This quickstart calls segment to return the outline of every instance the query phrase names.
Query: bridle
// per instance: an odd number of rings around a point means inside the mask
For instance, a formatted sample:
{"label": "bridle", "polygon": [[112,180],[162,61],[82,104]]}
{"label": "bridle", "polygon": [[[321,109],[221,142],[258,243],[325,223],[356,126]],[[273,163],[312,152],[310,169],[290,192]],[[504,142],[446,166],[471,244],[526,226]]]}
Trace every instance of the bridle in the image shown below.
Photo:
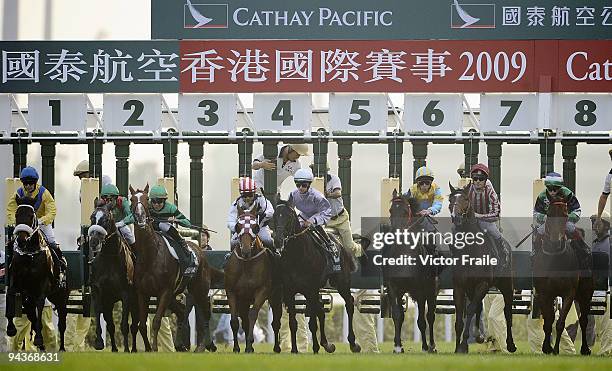
{"label": "bridle", "polygon": [[[17,210],[21,208],[27,208],[31,209],[33,213],[33,217],[31,225],[21,223],[16,225],[13,231],[13,235],[21,232],[25,232],[28,236],[23,243],[26,247],[35,235],[38,236],[38,232],[40,228],[34,207],[31,205],[26,204],[18,205]],[[13,249],[17,254],[22,255],[33,256],[43,251],[43,247],[39,245],[38,248],[32,251],[24,251],[19,245],[19,239],[15,236],[13,244]]]}
{"label": "bridle", "polygon": [[[96,247],[96,248],[91,250],[91,253],[95,255],[101,251],[102,245],[106,243],[109,239],[118,233],[118,228],[115,228],[115,231],[109,234],[107,230],[103,227],[97,223],[101,218],[96,219],[96,224],[92,224],[88,229],[87,234],[90,240],[93,234],[99,234],[105,236]],[[99,212],[106,213],[102,208],[97,208],[96,213]],[[111,211],[106,211],[109,213]]]}
{"label": "bridle", "polygon": [[[291,230],[288,230],[288,233],[292,233],[284,237],[282,240],[281,246],[279,247],[279,251],[283,251],[286,244],[289,240],[297,238],[305,234],[308,230],[308,228],[305,228],[301,231],[297,232],[297,233],[293,231],[294,227],[297,223],[297,216],[294,211],[289,213],[288,223],[285,223],[285,225],[291,225]],[[289,209],[289,207],[285,205],[278,205],[277,208],[282,206],[283,207]]]}

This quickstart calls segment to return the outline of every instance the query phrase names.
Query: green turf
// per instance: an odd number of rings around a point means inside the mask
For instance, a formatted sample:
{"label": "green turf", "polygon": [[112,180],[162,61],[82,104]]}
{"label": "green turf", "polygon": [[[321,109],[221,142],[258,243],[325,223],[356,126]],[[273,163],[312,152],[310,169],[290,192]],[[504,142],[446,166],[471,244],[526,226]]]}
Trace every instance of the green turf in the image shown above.
{"label": "green turf", "polygon": [[239,370],[276,370],[305,371],[332,370],[336,371],[385,370],[455,370],[473,370],[486,369],[523,371],[532,370],[542,371],[549,370],[612,370],[612,357],[548,356],[529,354],[526,342],[517,344],[519,351],[514,355],[486,353],[484,345],[474,345],[470,347],[471,355],[452,355],[454,347],[453,343],[440,343],[438,347],[440,352],[434,355],[424,354],[419,351],[420,344],[407,343],[405,347],[407,353],[400,355],[391,354],[392,344],[386,343],[381,346],[382,354],[350,354],[346,344],[337,344],[336,354],[302,354],[298,355],[284,354],[272,354],[270,345],[257,344],[255,355],[231,354],[231,348],[221,346],[216,354],[170,353],[148,354],[144,353],[132,354],[102,352],[90,353],[65,353],[63,357],[60,367],[47,364],[20,364],[19,369],[27,370],[56,368],[90,371],[101,370],[170,370],[206,369],[218,371]]}

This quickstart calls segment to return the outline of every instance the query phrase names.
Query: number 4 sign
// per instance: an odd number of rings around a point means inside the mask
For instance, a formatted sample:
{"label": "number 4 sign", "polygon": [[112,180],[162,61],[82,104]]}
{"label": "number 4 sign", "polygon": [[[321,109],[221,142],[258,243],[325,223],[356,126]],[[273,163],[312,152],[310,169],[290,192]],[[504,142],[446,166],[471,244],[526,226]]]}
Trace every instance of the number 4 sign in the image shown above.
{"label": "number 4 sign", "polygon": [[124,131],[135,132],[155,132],[160,130],[161,124],[161,94],[105,94],[103,104],[104,114],[103,116],[104,128],[106,132],[120,132]]}
{"label": "number 4 sign", "polygon": [[312,112],[312,102],[310,94],[255,94],[253,103],[254,107],[254,122],[256,131],[309,131],[311,126]]}

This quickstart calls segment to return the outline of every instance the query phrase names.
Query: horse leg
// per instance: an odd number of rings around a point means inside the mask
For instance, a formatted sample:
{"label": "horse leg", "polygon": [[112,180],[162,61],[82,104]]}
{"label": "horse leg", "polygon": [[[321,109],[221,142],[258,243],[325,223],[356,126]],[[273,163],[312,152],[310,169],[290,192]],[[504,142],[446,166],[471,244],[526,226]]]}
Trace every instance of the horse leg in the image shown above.
{"label": "horse leg", "polygon": [[437,353],[436,344],[435,345],[434,334],[435,315],[436,305],[436,294],[434,289],[434,292],[429,294],[426,299],[427,301],[427,320],[429,328],[429,339],[430,337],[428,352],[431,353]]}
{"label": "horse leg", "polygon": [[552,326],[554,321],[554,315],[553,298],[549,296],[544,297],[543,293],[538,294],[541,313],[542,313],[543,321],[544,338],[542,346],[542,352],[545,354],[549,354],[553,352],[553,349],[551,345]]}
{"label": "horse leg", "polygon": [[99,350],[103,350],[105,347],[104,341],[102,338],[102,329],[100,319],[101,314],[102,316],[101,302],[102,300],[97,289],[92,289],[92,301],[91,305],[93,306],[95,315],[96,329],[96,336],[94,344],[94,349]]}
{"label": "horse leg", "polygon": [[556,339],[555,344],[553,350],[553,354],[558,355],[559,353],[560,344],[561,336],[565,328],[565,321],[568,314],[574,301],[575,294],[575,290],[571,290],[573,291],[568,295],[563,297],[563,301],[562,306],[559,312],[559,317],[556,323]]}
{"label": "horse leg", "polygon": [[273,349],[275,353],[281,353],[280,340],[280,332],[282,312],[282,294],[279,288],[273,288],[272,296],[269,302],[272,310],[273,318],[272,322],[272,326],[274,333],[274,347]]}
{"label": "horse leg", "polygon": [[247,301],[247,303],[243,303],[239,307],[240,318],[242,323],[242,328],[245,335],[245,352],[249,342],[248,338],[248,334],[250,326],[249,315],[249,308],[250,306]]}
{"label": "horse leg", "polygon": [[418,313],[417,324],[421,335],[422,345],[422,351],[427,352],[429,348],[428,347],[426,333],[427,328],[427,324],[425,319],[426,313],[425,311],[426,307],[425,308],[426,300],[422,297],[418,297],[416,301],[417,303]]}
{"label": "horse leg", "polygon": [[15,326],[13,320],[15,316],[16,302],[16,298],[15,291],[14,287],[9,287],[7,291],[6,298],[6,304],[5,315],[7,319],[7,336],[13,337],[16,335],[17,331]]}
{"label": "horse leg", "polygon": [[33,344],[38,347],[40,351],[45,351],[44,341],[42,331],[42,312],[44,307],[45,301],[44,297],[37,301],[33,309],[30,313],[33,315],[31,319],[29,314],[28,316],[35,332],[35,335]]}
{"label": "horse leg", "polygon": [[119,351],[116,345],[115,334],[115,327],[113,319],[113,303],[106,303],[103,312],[104,319],[106,322],[106,329],[111,341],[111,349],[113,353]]}
{"label": "horse leg", "polygon": [[295,293],[287,294],[286,292],[285,297],[285,302],[287,306],[287,310],[289,318],[289,325],[291,336],[291,353],[298,353],[297,342],[297,325],[295,303]]}
{"label": "horse leg", "polygon": [[248,353],[253,353],[254,351],[253,345],[254,341],[254,328],[261,308],[269,296],[270,294],[269,289],[264,288],[255,293],[254,300],[253,304],[248,313],[249,321],[248,333],[246,333],[246,337],[247,341],[245,352]]}
{"label": "horse leg", "polygon": [[158,351],[158,333],[161,326],[161,322],[165,312],[169,305],[171,300],[174,300],[172,289],[167,289],[166,291],[162,292],[160,296],[158,296],[158,304],[156,312],[152,323],[151,330],[151,339],[152,337],[151,346],[153,351],[156,352]]}
{"label": "horse leg", "polygon": [[[211,305],[207,295],[194,295],[194,305],[196,316],[196,326],[197,340],[198,344],[194,352],[203,352],[204,350],[208,350],[214,353],[217,349],[212,339],[210,331]],[[200,329],[202,330],[203,334],[200,334]]]}
{"label": "horse leg", "polygon": [[130,289],[128,292],[128,300],[130,311],[131,323],[130,327],[132,338],[132,345],[131,352],[136,354],[137,350],[137,335],[139,327],[139,318],[138,301],[138,297],[134,289]]}
{"label": "horse leg", "polygon": [[455,353],[465,353],[468,351],[461,345],[461,340],[464,329],[464,322],[465,302],[466,300],[464,290],[461,288],[455,287],[453,290],[453,299],[456,313],[455,318],[455,340],[456,344],[455,349]]}
{"label": "horse leg", "polygon": [[129,330],[128,320],[129,312],[129,306],[128,291],[123,291],[121,297],[122,310],[121,317],[121,332],[123,337],[124,347],[124,352],[129,353],[129,338],[128,340]]}
{"label": "horse leg", "polygon": [[517,349],[513,339],[512,328],[512,305],[514,297],[514,292],[511,281],[509,281],[508,284],[499,284],[499,288],[503,296],[504,300],[504,318],[505,316],[507,334],[506,339],[506,347],[509,353],[514,353]]}
{"label": "horse leg", "polygon": [[481,320],[483,309],[483,302],[481,301],[476,308],[474,326],[473,325],[473,330],[477,332],[475,335],[475,339],[477,343],[481,344],[485,342],[481,326],[482,323]]}
{"label": "horse leg", "polygon": [[468,339],[470,335],[470,330],[472,325],[472,321],[476,313],[479,309],[482,310],[482,301],[487,293],[488,289],[488,285],[486,282],[482,282],[475,288],[473,298],[467,308],[465,329],[463,334],[462,345],[467,353],[469,352]]}
{"label": "horse leg", "polygon": [[580,312],[579,320],[581,331],[582,336],[581,347],[581,355],[590,355],[591,351],[588,344],[587,335],[588,315],[590,311],[591,302],[591,298],[588,294],[580,293],[579,303],[578,301]]}
{"label": "horse leg", "polygon": [[240,324],[238,306],[235,294],[231,293],[227,293],[228,302],[230,309],[230,317],[231,315],[230,323],[233,335],[233,353],[239,353],[240,349],[238,339],[238,333]]}
{"label": "horse leg", "polygon": [[148,306],[150,297],[140,293],[138,293],[138,305],[139,315],[138,328],[144,343],[146,352],[151,352],[152,350],[147,333],[147,328]]}
{"label": "horse leg", "polygon": [[56,305],[58,313],[58,326],[60,337],[60,342],[59,351],[64,352],[65,350],[65,335],[66,325],[67,311],[67,307],[68,291],[61,291],[59,300],[59,304]]}
{"label": "horse leg", "polygon": [[319,307],[320,301],[319,297],[318,292],[314,293],[310,293],[309,295],[305,295],[306,299],[306,314],[309,318],[309,328],[312,335],[312,340],[313,342],[312,347],[314,355],[319,353],[320,345],[317,336],[317,332],[318,328],[317,321],[320,315]]}
{"label": "horse leg", "polygon": [[[353,325],[354,309],[354,299],[351,293],[349,284],[348,283],[343,287],[339,289],[339,293],[345,302],[345,309],[347,313],[348,321],[348,334],[347,339],[349,343],[350,348],[352,353],[357,353],[361,352],[361,347],[356,341]],[[321,332],[323,337],[323,325],[321,325]],[[323,308],[321,308],[321,309],[324,314]]]}
{"label": "horse leg", "polygon": [[402,300],[403,292],[399,292],[396,288],[394,284],[390,283],[388,286],[388,300],[392,307],[391,310],[395,330],[394,333],[394,348],[393,353],[404,353],[401,338],[401,330],[404,319],[404,313],[402,305]]}

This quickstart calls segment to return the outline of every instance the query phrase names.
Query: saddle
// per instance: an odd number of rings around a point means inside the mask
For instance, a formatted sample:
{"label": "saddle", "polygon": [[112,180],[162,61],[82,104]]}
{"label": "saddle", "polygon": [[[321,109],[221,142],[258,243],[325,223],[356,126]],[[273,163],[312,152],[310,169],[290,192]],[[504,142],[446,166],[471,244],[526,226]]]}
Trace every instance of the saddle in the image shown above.
{"label": "saddle", "polygon": [[336,273],[341,271],[341,255],[340,250],[342,245],[323,230],[323,228],[315,228],[309,228],[309,234],[312,238],[318,248],[319,247],[326,259],[326,264],[325,275]]}
{"label": "saddle", "polygon": [[185,274],[188,270],[194,275],[198,268],[199,264],[197,257],[194,251],[187,245],[188,254],[185,252],[181,242],[176,240],[170,235],[162,231],[155,231],[167,241],[169,251],[172,256],[179,264],[179,270],[178,272],[175,286],[177,287],[175,291],[176,294],[181,293],[189,283],[192,280]]}

